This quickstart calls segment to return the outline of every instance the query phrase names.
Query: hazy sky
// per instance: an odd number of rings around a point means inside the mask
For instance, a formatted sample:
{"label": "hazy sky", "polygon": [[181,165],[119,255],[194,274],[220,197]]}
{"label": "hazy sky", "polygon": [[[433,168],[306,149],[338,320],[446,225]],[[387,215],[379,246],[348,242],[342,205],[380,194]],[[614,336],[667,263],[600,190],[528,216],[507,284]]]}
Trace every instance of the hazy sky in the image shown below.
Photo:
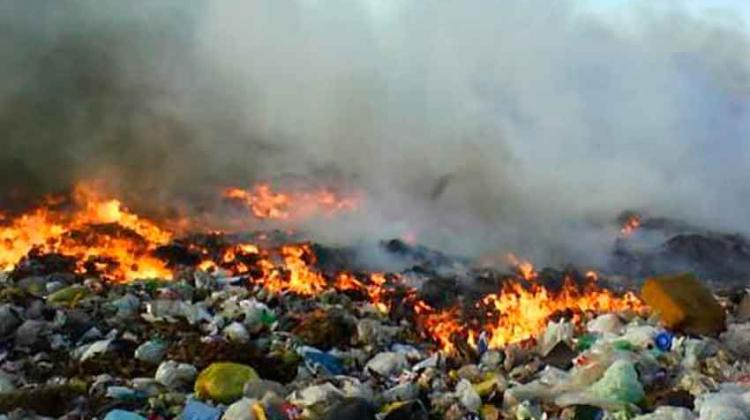
{"label": "hazy sky", "polygon": [[616,11],[622,11],[623,8],[631,6],[635,4],[639,7],[648,8],[656,10],[667,10],[672,9],[677,11],[681,10],[689,13],[701,15],[723,20],[729,20],[736,19],[746,26],[750,23],[750,2],[742,0],[658,0],[654,1],[626,0],[584,0],[582,8],[609,12]]}
{"label": "hazy sky", "polygon": [[[750,1],[744,0],[580,0],[572,2],[583,11],[588,12],[592,11],[601,12],[617,16],[626,10],[631,10],[634,5],[638,8],[657,10],[669,10],[680,11],[703,16],[710,16],[716,19],[727,21],[736,20],[744,26],[750,25]],[[372,0],[368,3],[373,13],[385,18],[402,4],[402,0]],[[306,0],[312,4],[319,4],[322,0]]]}
{"label": "hazy sky", "polygon": [[34,2],[0,2],[0,26],[10,34],[0,37],[0,129],[4,136],[0,159],[0,184],[31,193],[60,190],[79,178],[100,176],[119,184],[129,200],[162,209],[181,199],[188,205],[205,202],[194,195],[219,187],[301,177],[331,184],[351,184],[367,193],[368,207],[339,227],[323,221],[310,227],[332,241],[395,237],[415,231],[420,242],[440,249],[467,254],[512,251],[544,264],[602,258],[618,233],[614,218],[626,208],[683,219],[693,224],[750,235],[750,141],[750,5],[730,0],[461,0],[242,0],[215,2],[144,2],[141,8],[126,2],[93,3],[80,0],[72,7],[51,7]]}

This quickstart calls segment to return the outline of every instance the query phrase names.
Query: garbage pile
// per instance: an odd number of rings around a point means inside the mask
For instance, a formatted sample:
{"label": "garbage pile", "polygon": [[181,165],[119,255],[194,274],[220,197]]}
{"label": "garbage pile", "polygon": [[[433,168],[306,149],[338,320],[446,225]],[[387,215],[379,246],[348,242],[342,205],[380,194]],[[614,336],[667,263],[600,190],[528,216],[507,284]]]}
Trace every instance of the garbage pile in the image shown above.
{"label": "garbage pile", "polygon": [[[654,277],[642,285],[638,306],[607,293],[543,295],[557,301],[580,299],[581,311],[572,306],[544,318],[545,326],[537,334],[519,339],[486,328],[490,321],[510,332],[536,317],[528,307],[520,318],[487,319],[458,312],[457,306],[438,312],[417,293],[430,293],[427,284],[422,292],[404,285],[389,289],[390,281],[411,275],[338,276],[314,289],[277,288],[283,278],[287,283],[328,280],[313,267],[296,267],[298,254],[287,251],[285,277],[268,268],[260,281],[216,267],[185,270],[170,280],[138,280],[120,283],[62,272],[6,272],[0,291],[0,411],[9,419],[62,418],[211,420],[216,419],[524,419],[750,419],[750,297],[740,295],[716,297],[695,276]],[[629,303],[625,305],[586,306],[585,298]],[[449,281],[431,287],[452,296]],[[532,271],[521,271],[522,276],[543,277]],[[478,302],[475,311],[488,310]]]}
{"label": "garbage pile", "polygon": [[[34,208],[0,214],[0,411],[6,418],[129,419],[489,419],[750,418],[750,300],[743,291],[750,268],[750,243],[740,236],[712,232],[667,219],[626,211],[612,230],[616,237],[611,263],[596,270],[546,268],[539,271],[528,261],[513,255],[503,255],[504,264],[469,261],[397,239],[379,243],[377,254],[391,262],[387,273],[360,263],[354,249],[328,247],[308,242],[304,234],[293,229],[299,219],[353,212],[362,204],[360,197],[327,189],[279,191],[265,184],[244,190],[230,187],[222,196],[222,209],[252,215],[252,223],[230,217],[227,227],[217,227],[201,216],[150,218],[134,212],[95,183],[81,183],[67,196],[46,198]],[[696,275],[662,275],[687,271]]]}

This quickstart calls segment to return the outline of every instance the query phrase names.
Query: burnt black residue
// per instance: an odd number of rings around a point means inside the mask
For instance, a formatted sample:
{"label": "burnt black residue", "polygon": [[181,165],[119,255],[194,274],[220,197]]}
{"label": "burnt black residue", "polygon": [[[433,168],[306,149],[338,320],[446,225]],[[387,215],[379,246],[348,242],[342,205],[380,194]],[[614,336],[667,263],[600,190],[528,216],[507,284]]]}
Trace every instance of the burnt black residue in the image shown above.
{"label": "burnt black residue", "polygon": [[[743,235],[711,231],[665,218],[645,219],[639,228],[629,238],[620,238],[615,245],[610,270],[618,274],[641,278],[659,274],[681,272],[692,272],[719,288],[746,284],[750,276],[750,242]],[[661,239],[649,242],[642,239],[650,235]]]}

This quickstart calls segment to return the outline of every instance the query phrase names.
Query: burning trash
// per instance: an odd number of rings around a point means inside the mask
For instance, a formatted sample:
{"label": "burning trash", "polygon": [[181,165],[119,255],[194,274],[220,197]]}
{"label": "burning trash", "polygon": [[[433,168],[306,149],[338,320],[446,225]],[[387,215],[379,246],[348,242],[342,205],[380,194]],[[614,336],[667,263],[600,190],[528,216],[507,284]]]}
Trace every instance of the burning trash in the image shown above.
{"label": "burning trash", "polygon": [[373,420],[434,419],[463,420],[623,420],[750,419],[750,195],[748,191],[750,120],[750,7],[739,1],[404,1],[28,1],[0,1],[0,420],[92,419],[99,420]]}
{"label": "burning trash", "polygon": [[629,237],[635,233],[641,225],[642,221],[642,217],[638,213],[632,212],[626,212],[620,217],[621,221],[621,225],[620,232],[623,237]]}
{"label": "burning trash", "polygon": [[58,208],[60,204],[51,200],[38,208],[18,216],[4,215],[0,228],[0,266],[5,270],[20,270],[33,263],[28,259],[32,255],[57,254],[75,258],[74,274],[100,274],[111,280],[129,280],[148,277],[171,278],[171,272],[162,261],[151,254],[159,246],[167,243],[172,237],[171,233],[150,221],[130,212],[119,200],[102,198],[92,185],[80,184],[72,194],[73,211]]}
{"label": "burning trash", "polygon": [[330,216],[340,212],[354,211],[358,207],[359,198],[343,196],[329,189],[323,188],[312,191],[307,190],[286,192],[274,191],[268,183],[262,183],[248,190],[237,188],[228,188],[224,193],[225,198],[236,201],[247,206],[254,217],[261,219],[277,219],[284,220],[305,218],[317,215],[326,215]]}
{"label": "burning trash", "polygon": [[[0,257],[4,269],[0,323],[3,340],[0,385],[0,409],[17,417],[40,415],[94,418],[282,418],[456,418],[579,418],[584,415],[653,418],[660,415],[703,416],[707,413],[749,413],[742,396],[750,392],[747,325],[734,315],[743,305],[715,296],[694,277],[654,278],[639,291],[616,290],[607,283],[607,274],[594,271],[536,269],[531,262],[509,254],[510,273],[466,265],[461,283],[491,278],[498,288],[480,295],[433,269],[436,262],[451,259],[422,251],[412,253],[427,259],[401,272],[367,272],[321,265],[319,252],[334,254],[339,251],[270,234],[235,235],[213,231],[183,236],[160,223],[138,215],[117,200],[109,199],[90,187],[81,186],[66,205],[52,200],[21,215],[5,215],[0,232],[3,246]],[[261,186],[255,191],[273,202],[261,215],[291,216],[285,200]],[[700,310],[691,306],[697,300],[713,310],[707,330]],[[412,245],[387,243],[383,249],[406,254]],[[686,334],[712,334],[714,338]]]}

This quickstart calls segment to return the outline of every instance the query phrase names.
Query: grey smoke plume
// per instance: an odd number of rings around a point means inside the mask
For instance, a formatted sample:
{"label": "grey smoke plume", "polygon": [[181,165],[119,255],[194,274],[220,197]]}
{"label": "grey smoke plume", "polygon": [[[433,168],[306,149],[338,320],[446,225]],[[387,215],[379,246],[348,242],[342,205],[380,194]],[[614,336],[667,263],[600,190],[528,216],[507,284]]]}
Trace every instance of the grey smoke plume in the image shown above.
{"label": "grey smoke plume", "polygon": [[475,1],[258,0],[211,2],[93,2],[8,2],[1,6],[0,69],[0,129],[4,146],[0,152],[0,187],[17,203],[21,195],[63,189],[76,179],[102,176],[118,184],[127,194],[140,195],[142,205],[160,208],[177,202],[200,203],[196,198],[219,185],[243,185],[288,174],[342,181],[367,193],[365,209],[337,223],[324,219],[307,227],[323,239],[337,241],[415,233],[420,241],[463,255],[512,251],[540,262],[595,262],[608,248],[617,229],[607,223],[624,209],[636,208],[726,230],[750,232],[748,180],[750,165],[748,95],[750,91],[750,59],[747,34],[742,25],[688,14],[677,7],[657,10],[638,4],[617,14],[592,14],[570,2],[528,1]]}

